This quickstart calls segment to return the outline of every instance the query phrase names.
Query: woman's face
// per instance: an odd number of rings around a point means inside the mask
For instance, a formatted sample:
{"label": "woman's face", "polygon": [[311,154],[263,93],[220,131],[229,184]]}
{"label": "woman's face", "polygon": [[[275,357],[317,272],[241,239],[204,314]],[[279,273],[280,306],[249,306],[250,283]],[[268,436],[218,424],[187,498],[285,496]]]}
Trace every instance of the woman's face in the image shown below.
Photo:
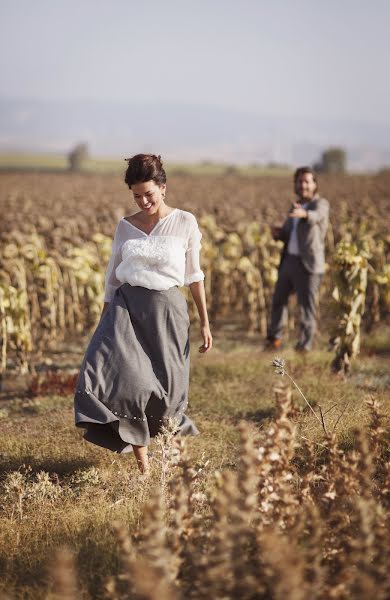
{"label": "woman's face", "polygon": [[159,210],[160,204],[164,203],[166,184],[158,185],[152,180],[147,182],[133,184],[131,187],[135,201],[140,209],[147,214],[154,214]]}

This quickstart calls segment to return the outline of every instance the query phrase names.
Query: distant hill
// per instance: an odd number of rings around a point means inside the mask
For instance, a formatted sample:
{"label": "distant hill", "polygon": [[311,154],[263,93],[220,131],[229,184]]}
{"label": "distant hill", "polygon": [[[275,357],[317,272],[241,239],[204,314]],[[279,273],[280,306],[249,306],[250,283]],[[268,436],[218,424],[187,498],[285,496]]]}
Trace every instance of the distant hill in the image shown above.
{"label": "distant hill", "polygon": [[0,151],[56,152],[65,153],[77,142],[84,141],[88,143],[92,154],[107,156],[125,156],[140,152],[154,152],[162,154],[166,160],[178,162],[191,162],[205,160],[242,164],[262,163],[287,163],[293,165],[315,162],[323,149],[331,145],[342,145],[348,152],[348,167],[352,170],[376,169],[390,164],[390,125],[324,119],[286,118],[268,117],[212,107],[161,103],[121,103],[93,101],[55,101],[0,99]]}

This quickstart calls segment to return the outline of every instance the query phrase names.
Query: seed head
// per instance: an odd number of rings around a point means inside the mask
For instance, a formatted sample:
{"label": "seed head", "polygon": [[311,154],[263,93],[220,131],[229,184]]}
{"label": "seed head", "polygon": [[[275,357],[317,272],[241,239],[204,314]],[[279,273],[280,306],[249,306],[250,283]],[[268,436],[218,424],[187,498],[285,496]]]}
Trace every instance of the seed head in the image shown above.
{"label": "seed head", "polygon": [[285,373],[285,360],[281,358],[277,357],[276,357],[271,361],[271,365],[275,367],[275,372],[278,374],[283,376]]}

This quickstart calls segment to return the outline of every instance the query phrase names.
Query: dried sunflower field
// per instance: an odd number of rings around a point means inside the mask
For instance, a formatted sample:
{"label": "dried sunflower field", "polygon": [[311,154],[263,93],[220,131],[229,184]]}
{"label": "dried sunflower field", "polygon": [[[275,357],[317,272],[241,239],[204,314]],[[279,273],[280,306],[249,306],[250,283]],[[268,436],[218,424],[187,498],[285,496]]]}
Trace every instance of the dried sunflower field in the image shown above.
{"label": "dried sunflower field", "polygon": [[[269,225],[283,220],[293,195],[290,177],[229,175],[216,177],[176,174],[169,178],[168,203],[196,214],[203,234],[201,253],[216,349],[207,356],[192,355],[190,411],[202,434],[186,443],[174,436],[174,424],[152,442],[152,474],[146,481],[135,471],[132,457],[119,457],[86,443],[73,425],[72,390],[83,350],[101,311],[105,268],[110,255],[112,236],[117,219],[134,211],[133,199],[118,176],[4,173],[0,175],[0,325],[1,329],[0,454],[0,598],[40,599],[236,599],[383,599],[390,597],[389,498],[390,487],[389,450],[390,378],[388,373],[390,289],[389,175],[321,177],[321,192],[331,203],[331,221],[327,241],[328,268],[320,296],[320,329],[315,350],[308,356],[297,356],[292,349],[297,315],[292,302],[288,326],[289,341],[280,359],[261,351],[281,247],[269,235]],[[193,348],[199,343],[194,309],[191,305]]]}

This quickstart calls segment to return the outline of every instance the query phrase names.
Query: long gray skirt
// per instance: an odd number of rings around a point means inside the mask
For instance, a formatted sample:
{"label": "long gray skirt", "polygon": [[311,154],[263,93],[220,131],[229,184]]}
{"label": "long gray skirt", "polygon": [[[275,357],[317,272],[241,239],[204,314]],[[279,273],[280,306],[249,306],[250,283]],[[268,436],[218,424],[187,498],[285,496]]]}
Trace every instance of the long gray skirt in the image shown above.
{"label": "long gray skirt", "polygon": [[188,402],[189,370],[189,321],[186,299],[176,286],[166,291],[151,290],[141,287],[133,287],[125,282],[116,292],[95,331],[88,346],[80,369],[75,396],[75,425],[86,429],[83,437],[88,441],[118,453],[130,452],[133,445],[148,446],[150,438],[155,436],[169,419],[175,419],[180,434],[195,435],[200,432],[185,414]]}

